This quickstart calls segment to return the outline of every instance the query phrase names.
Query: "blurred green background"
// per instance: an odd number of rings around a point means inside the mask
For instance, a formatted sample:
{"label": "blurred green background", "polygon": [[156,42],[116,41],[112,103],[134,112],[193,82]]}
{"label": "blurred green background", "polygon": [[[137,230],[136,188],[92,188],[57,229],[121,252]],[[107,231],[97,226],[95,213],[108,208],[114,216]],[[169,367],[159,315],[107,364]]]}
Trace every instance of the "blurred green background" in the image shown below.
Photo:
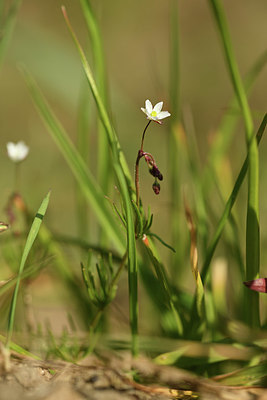
{"label": "blurred green background", "polygon": [[[33,0],[23,0],[13,34],[0,74],[1,93],[0,98],[0,160],[1,178],[0,219],[5,220],[4,208],[13,189],[14,169],[6,154],[6,142],[24,140],[30,147],[30,155],[22,166],[21,191],[29,207],[35,211],[46,192],[52,188],[52,195],[46,220],[53,231],[72,235],[76,234],[75,186],[72,174],[47,132],[32,103],[29,94],[17,67],[19,63],[25,64],[35,77],[60,120],[75,143],[78,123],[77,116],[79,93],[84,78],[80,60],[66,27],[60,8],[63,2],[56,0],[39,1]],[[164,109],[173,112],[170,108],[170,0],[131,1],[127,0],[93,0],[92,5],[100,25],[104,44],[112,118],[132,173],[141,136],[146,121],[140,109],[148,97],[154,103],[164,100]],[[182,119],[192,119],[201,162],[204,168],[213,133],[226,109],[233,92],[225,66],[218,35],[207,2],[193,0],[179,2],[180,38],[180,90]],[[228,19],[235,51],[242,75],[248,71],[259,56],[266,50],[267,26],[266,22],[267,8],[266,0],[238,0],[234,1],[226,0],[224,4]],[[156,158],[164,177],[160,196],[155,197],[151,189],[152,180],[143,165],[141,169],[141,193],[144,205],[151,204],[154,215],[154,232],[159,233],[165,240],[170,240],[169,225],[171,219],[168,174],[168,148],[169,120],[165,120],[162,128],[155,124],[149,128],[145,146]],[[262,271],[266,273],[267,220],[266,183],[266,159],[267,145],[264,137],[260,146],[260,188]],[[250,100],[256,128],[267,105],[266,96],[267,68],[257,78]],[[90,43],[78,0],[64,1],[71,22],[91,60]],[[229,165],[234,180],[246,154],[243,124],[239,122],[229,156]],[[93,106],[90,116],[91,135],[90,140],[91,151],[90,164],[92,171],[96,172],[96,112]],[[241,239],[244,241],[246,192],[245,184],[237,202],[240,219]],[[183,186],[191,192],[191,184],[186,173],[182,175],[181,196]]]}

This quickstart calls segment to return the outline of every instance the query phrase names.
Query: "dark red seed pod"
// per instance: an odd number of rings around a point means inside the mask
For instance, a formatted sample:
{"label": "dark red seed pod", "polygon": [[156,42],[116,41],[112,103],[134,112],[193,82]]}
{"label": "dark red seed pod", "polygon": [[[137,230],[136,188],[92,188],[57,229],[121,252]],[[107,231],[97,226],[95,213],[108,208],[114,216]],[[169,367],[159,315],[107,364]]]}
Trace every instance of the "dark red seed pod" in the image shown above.
{"label": "dark red seed pod", "polygon": [[155,194],[158,195],[160,192],[160,184],[156,181],[155,181],[152,186],[152,188]]}
{"label": "dark red seed pod", "polygon": [[158,168],[154,165],[153,164],[152,168],[149,169],[150,174],[155,177],[157,178],[161,181],[163,180],[163,176],[160,172]]}

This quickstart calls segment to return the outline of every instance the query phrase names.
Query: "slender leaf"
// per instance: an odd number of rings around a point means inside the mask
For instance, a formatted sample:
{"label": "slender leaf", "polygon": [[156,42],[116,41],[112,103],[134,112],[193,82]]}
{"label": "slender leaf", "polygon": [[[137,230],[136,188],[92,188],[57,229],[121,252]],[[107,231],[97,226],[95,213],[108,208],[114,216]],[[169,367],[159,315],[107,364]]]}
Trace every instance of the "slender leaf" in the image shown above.
{"label": "slender leaf", "polygon": [[117,177],[123,201],[126,216],[127,228],[127,238],[128,266],[129,270],[128,274],[129,288],[130,318],[132,337],[132,352],[135,356],[138,351],[137,333],[138,331],[138,304],[137,281],[137,259],[135,237],[135,229],[131,199],[132,191],[132,180],[124,157],[121,150],[117,137],[109,119],[92,74],[91,69],[88,63],[83,50],[73,30],[64,7],[61,8],[67,25],[79,53],[86,76],[97,106],[99,114],[105,128],[112,154],[113,165],[116,177]]}
{"label": "slender leaf", "polygon": [[14,291],[13,296],[11,303],[8,325],[6,345],[6,348],[9,349],[12,335],[13,331],[15,314],[16,307],[18,294],[20,283],[24,268],[27,258],[35,240],[40,228],[42,221],[47,209],[49,203],[50,191],[45,197],[39,209],[36,214],[29,233],[26,242],[22,256],[20,264],[18,273],[18,277]]}
{"label": "slender leaf", "polygon": [[[80,2],[86,23],[88,31],[90,35],[92,43],[92,48],[96,74],[96,81],[103,104],[107,107],[107,92],[106,75],[103,45],[100,30],[89,0],[80,0]],[[98,181],[104,192],[107,192],[110,182],[110,164],[111,164],[109,148],[108,147],[108,140],[102,123],[99,119],[98,134]]]}
{"label": "slender leaf", "polygon": [[[248,167],[248,155],[244,162],[237,178],[233,189],[227,201],[222,215],[217,226],[217,228],[212,240],[208,248],[206,257],[203,266],[201,274],[203,282],[205,282],[206,277],[212,257],[214,253],[222,233],[226,223],[229,217],[239,191],[242,184],[246,175]],[[266,113],[259,128],[256,137],[258,144],[260,143],[263,134],[267,123],[267,115]]]}
{"label": "slender leaf", "polygon": [[[259,275],[260,257],[260,253],[259,209],[259,161],[257,144],[253,135],[254,131],[253,122],[249,105],[243,83],[239,71],[232,46],[230,36],[224,11],[222,4],[220,0],[209,0],[220,34],[229,73],[232,83],[244,120],[247,146],[248,152],[248,191],[247,214],[246,241],[246,280],[258,279]],[[259,313],[259,296],[257,292],[253,292],[246,296],[246,312],[248,323],[252,326],[259,326],[260,322]]]}
{"label": "slender leaf", "polygon": [[100,223],[107,232],[120,251],[122,251],[124,246],[124,241],[120,230],[118,226],[114,221],[113,216],[108,206],[104,196],[99,186],[87,167],[82,158],[72,143],[64,129],[53,113],[37,85],[29,73],[25,68],[21,68],[27,85],[30,91],[33,101],[52,137],[61,151],[85,195],[94,211]]}

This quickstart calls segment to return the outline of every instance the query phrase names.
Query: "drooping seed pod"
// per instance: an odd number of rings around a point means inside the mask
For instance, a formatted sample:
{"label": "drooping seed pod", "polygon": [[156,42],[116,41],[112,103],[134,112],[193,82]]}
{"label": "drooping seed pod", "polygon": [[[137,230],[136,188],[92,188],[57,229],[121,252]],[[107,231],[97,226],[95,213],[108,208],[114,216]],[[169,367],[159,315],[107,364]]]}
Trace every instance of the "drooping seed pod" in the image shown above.
{"label": "drooping seed pod", "polygon": [[155,180],[152,186],[152,188],[155,194],[158,195],[160,192],[160,184],[156,181],[158,180]]}

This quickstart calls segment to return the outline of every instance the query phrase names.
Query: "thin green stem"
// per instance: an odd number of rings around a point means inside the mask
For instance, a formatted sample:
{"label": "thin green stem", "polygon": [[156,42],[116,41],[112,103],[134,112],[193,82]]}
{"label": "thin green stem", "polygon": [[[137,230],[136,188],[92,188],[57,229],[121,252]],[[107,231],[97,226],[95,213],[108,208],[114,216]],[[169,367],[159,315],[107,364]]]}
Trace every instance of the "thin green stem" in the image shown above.
{"label": "thin green stem", "polygon": [[146,131],[147,131],[147,129],[151,122],[151,120],[149,120],[143,132],[141,141],[141,145],[140,150],[143,151],[144,140]]}
{"label": "thin green stem", "polygon": [[15,166],[15,171],[14,186],[15,192],[18,192],[19,190],[20,172],[20,163],[17,163],[16,161],[14,168]]}

